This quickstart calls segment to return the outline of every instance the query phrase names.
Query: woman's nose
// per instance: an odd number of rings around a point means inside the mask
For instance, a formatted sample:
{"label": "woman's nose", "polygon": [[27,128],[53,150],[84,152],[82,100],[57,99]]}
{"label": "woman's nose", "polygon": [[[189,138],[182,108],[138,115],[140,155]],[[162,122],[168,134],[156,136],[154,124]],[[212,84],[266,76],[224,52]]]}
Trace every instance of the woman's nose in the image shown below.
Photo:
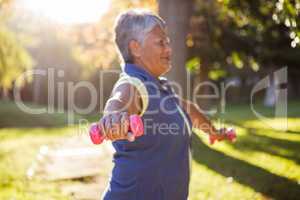
{"label": "woman's nose", "polygon": [[166,44],[166,46],[165,50],[167,53],[167,54],[171,56],[172,54],[172,49],[170,45],[171,44]]}

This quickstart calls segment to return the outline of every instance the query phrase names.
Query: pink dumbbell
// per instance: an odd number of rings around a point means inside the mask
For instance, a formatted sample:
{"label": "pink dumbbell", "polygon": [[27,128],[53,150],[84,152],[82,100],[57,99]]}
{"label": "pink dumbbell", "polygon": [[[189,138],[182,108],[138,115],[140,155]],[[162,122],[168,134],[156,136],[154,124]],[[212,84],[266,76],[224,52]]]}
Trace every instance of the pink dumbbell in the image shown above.
{"label": "pink dumbbell", "polygon": [[[136,115],[131,115],[129,118],[129,122],[130,122],[129,126],[128,135],[128,140],[130,141],[134,141],[135,137],[138,137],[144,134],[144,128],[142,120],[140,116]],[[90,136],[91,139],[94,144],[101,144],[105,138],[105,137],[102,133],[97,123],[93,123],[90,128],[89,132]]]}
{"label": "pink dumbbell", "polygon": [[210,142],[210,144],[214,144],[216,140],[217,141],[221,141],[225,139],[229,140],[230,142],[234,142],[236,138],[236,134],[234,129],[228,129],[230,130],[224,129],[223,130],[225,131],[224,136],[223,138],[219,138],[216,136],[212,136],[212,134],[209,138]]}

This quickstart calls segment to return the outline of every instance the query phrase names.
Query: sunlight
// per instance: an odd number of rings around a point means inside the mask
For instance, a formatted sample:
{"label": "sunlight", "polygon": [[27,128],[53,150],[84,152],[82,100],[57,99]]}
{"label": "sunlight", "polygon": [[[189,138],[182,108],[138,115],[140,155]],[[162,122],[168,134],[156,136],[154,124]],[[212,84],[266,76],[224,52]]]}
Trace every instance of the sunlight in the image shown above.
{"label": "sunlight", "polygon": [[25,8],[30,10],[36,14],[42,15],[60,23],[69,24],[73,24],[90,22],[94,22],[98,20],[108,9],[110,4],[110,0],[87,0],[83,1],[57,0],[21,0]]}

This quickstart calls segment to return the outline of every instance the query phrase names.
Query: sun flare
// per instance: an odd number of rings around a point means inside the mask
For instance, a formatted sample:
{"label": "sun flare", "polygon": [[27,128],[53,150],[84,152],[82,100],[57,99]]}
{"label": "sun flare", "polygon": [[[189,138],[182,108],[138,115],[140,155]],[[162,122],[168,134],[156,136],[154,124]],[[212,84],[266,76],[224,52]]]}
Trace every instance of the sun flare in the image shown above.
{"label": "sun flare", "polygon": [[84,0],[86,1],[79,0],[75,1],[65,0],[21,0],[25,8],[28,9],[36,14],[42,15],[60,23],[69,24],[73,24],[90,22],[94,22],[98,20],[108,9],[110,4],[110,0]]}

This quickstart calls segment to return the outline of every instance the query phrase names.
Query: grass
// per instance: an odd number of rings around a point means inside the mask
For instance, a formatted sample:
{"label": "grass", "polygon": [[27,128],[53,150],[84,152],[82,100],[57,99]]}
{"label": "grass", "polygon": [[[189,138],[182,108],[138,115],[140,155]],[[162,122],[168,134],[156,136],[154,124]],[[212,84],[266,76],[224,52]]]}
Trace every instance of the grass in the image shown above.
{"label": "grass", "polygon": [[[4,101],[0,101],[0,128],[0,154],[0,199],[7,200],[13,199],[20,200],[36,200],[45,199],[66,200],[71,198],[62,194],[60,190],[60,185],[67,183],[66,181],[56,182],[47,182],[36,179],[28,180],[26,174],[27,170],[35,160],[40,147],[40,146],[53,144],[62,137],[75,133],[75,126],[67,126],[67,114],[62,113],[30,115],[23,112],[13,103]],[[41,108],[41,106],[29,105],[30,107]],[[80,116],[75,116],[75,121],[81,118]]]}
{"label": "grass", "polygon": [[[193,157],[192,176],[190,188],[191,200],[206,199],[268,199],[293,200],[299,198],[300,194],[300,111],[299,103],[294,102],[289,104],[288,117],[288,129],[285,131],[281,130],[280,124],[284,122],[283,118],[270,119],[267,124],[254,116],[249,107],[243,105],[227,107],[226,113],[217,117],[221,117],[226,126],[232,126],[236,128],[238,135],[238,140],[234,143],[222,142],[212,146],[207,143],[207,138],[202,132],[195,130],[193,137]],[[265,115],[271,117],[273,113],[271,109],[265,108],[260,105],[256,105],[256,110]]]}
{"label": "grass", "polygon": [[[261,200],[272,199],[281,200],[298,199],[300,192],[300,103],[294,102],[289,104],[288,117],[288,131],[282,131],[280,125],[278,130],[266,125],[255,117],[247,105],[228,105],[225,113],[216,117],[225,121],[227,126],[234,126],[238,134],[238,139],[235,143],[221,142],[212,146],[207,143],[207,137],[201,131],[195,131],[192,142],[193,150],[192,175],[190,185],[190,200],[225,200],[256,199]],[[62,200],[71,198],[60,193],[60,186],[67,182],[46,182],[39,180],[26,180],[26,171],[35,159],[40,146],[54,143],[61,137],[73,132],[75,129],[66,125],[66,115],[60,114],[49,115],[45,114],[38,117],[27,115],[19,111],[14,104],[7,102],[0,102],[0,126],[9,128],[0,128],[0,199],[26,199],[30,200],[49,199]],[[273,111],[257,104],[257,110],[267,116],[272,116]],[[279,125],[284,121],[281,117],[268,121],[271,126]],[[96,120],[97,117],[91,116],[89,120]]]}
{"label": "grass", "polygon": [[35,159],[40,146],[43,145],[48,145],[53,143],[62,136],[67,134],[72,128],[16,128],[0,129],[0,169],[0,199],[4,200],[9,199],[31,200],[36,199],[69,199],[60,193],[58,183],[44,182],[40,180],[28,180],[26,177],[26,172]]}

